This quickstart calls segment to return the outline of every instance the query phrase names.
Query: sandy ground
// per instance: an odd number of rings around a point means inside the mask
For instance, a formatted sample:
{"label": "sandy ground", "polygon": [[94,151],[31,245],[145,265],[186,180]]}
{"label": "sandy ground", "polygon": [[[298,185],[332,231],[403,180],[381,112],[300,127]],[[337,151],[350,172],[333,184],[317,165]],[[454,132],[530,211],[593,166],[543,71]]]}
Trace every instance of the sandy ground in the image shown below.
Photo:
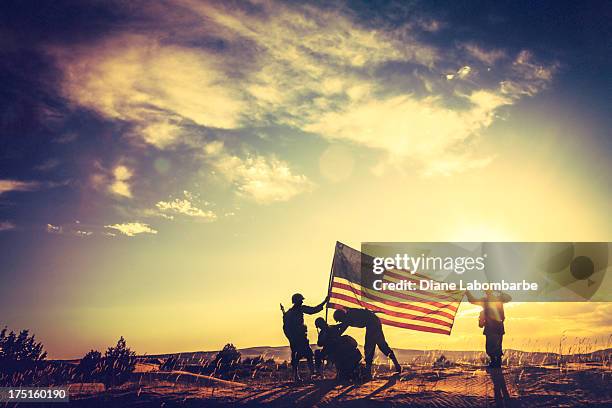
{"label": "sandy ground", "polygon": [[119,389],[77,397],[71,403],[81,406],[130,406],[139,407],[196,406],[215,407],[219,406],[322,407],[392,407],[402,405],[433,407],[507,406],[511,407],[576,406],[612,406],[612,373],[609,368],[582,366],[561,368],[555,367],[518,367],[499,369],[488,369],[464,366],[437,370],[424,368],[410,370],[398,377],[387,376],[362,384],[341,384],[329,378],[301,384],[289,382],[259,382],[255,380],[245,384],[227,381],[219,381],[203,376],[194,376],[187,373],[149,373]]}

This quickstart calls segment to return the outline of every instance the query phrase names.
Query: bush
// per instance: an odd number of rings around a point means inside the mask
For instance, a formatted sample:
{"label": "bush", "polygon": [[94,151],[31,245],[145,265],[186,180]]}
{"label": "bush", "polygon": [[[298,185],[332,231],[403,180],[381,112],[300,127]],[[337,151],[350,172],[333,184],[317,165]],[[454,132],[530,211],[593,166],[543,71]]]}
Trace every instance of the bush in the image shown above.
{"label": "bush", "polygon": [[125,339],[122,336],[115,347],[110,347],[106,352],[102,364],[102,378],[105,385],[109,387],[122,384],[126,382],[135,368],[136,362],[135,352],[132,352],[126,345]]}
{"label": "bush", "polygon": [[446,358],[443,354],[433,363],[433,368],[446,368],[454,366],[454,363]]}
{"label": "bush", "polygon": [[217,371],[222,373],[227,371],[233,366],[240,362],[241,355],[233,344],[229,343],[224,346],[224,348],[218,352],[213,362],[214,365]]}
{"label": "bush", "polygon": [[77,368],[77,372],[79,379],[83,382],[97,382],[101,380],[101,376],[103,368],[103,364],[102,355],[99,351],[91,350],[81,359]]}
{"label": "bush", "polygon": [[12,331],[7,335],[7,329],[5,326],[0,332],[0,385],[4,386],[23,385],[32,385],[41,374],[42,363],[45,359],[47,354],[44,350],[43,346],[40,342],[36,342],[34,334],[30,336],[28,330],[22,330],[18,335]]}

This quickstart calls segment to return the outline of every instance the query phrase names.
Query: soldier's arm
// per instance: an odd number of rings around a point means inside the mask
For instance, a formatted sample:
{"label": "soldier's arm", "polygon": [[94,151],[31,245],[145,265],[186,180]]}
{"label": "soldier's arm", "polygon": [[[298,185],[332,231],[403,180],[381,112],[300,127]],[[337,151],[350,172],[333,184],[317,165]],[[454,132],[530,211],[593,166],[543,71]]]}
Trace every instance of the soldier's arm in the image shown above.
{"label": "soldier's arm", "polygon": [[302,305],[301,308],[302,312],[305,314],[311,315],[314,314],[321,312],[323,308],[322,305],[312,306]]}
{"label": "soldier's arm", "polygon": [[324,306],[329,300],[329,296],[327,296],[323,302],[316,306],[310,306],[302,305],[302,312],[310,315],[318,313],[322,311]]}

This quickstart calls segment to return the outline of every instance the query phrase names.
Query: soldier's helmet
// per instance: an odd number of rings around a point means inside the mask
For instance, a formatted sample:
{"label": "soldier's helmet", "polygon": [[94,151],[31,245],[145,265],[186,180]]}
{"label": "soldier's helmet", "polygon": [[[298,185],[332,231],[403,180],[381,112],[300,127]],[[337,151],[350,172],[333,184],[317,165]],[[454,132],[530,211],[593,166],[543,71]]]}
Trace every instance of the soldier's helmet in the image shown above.
{"label": "soldier's helmet", "polygon": [[297,293],[292,296],[292,303],[295,304],[302,302],[305,299],[303,295],[299,293]]}
{"label": "soldier's helmet", "polygon": [[320,329],[327,327],[327,325],[326,321],[322,317],[318,317],[315,321],[315,326]]}
{"label": "soldier's helmet", "polygon": [[343,310],[336,310],[333,315],[334,319],[334,320],[342,322],[345,318],[346,316],[346,312]]}

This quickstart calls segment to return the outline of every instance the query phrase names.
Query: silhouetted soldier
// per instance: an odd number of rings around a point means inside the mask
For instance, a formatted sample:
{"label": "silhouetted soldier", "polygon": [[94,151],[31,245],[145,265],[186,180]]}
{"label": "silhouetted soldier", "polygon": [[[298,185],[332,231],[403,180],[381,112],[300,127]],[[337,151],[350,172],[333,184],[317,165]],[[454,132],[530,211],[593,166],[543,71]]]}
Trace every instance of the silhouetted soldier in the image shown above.
{"label": "silhouetted soldier", "polygon": [[481,298],[476,298],[471,292],[467,291],[466,294],[469,302],[483,308],[479,320],[479,326],[484,328],[483,333],[486,338],[486,352],[490,359],[489,367],[501,367],[501,362],[503,353],[502,348],[503,335],[505,334],[504,322],[505,316],[503,304],[511,301],[511,297],[505,293],[489,291],[485,291],[485,296]]}
{"label": "silhouetted soldier", "polygon": [[341,334],[347,327],[341,324],[329,326],[324,319],[319,317],[315,321],[315,325],[319,330],[319,334],[317,344],[323,348],[315,351],[315,364],[320,372],[323,360],[327,360],[333,363],[337,371],[337,379],[344,380],[359,380],[360,363],[362,356],[355,339],[350,336]]}
{"label": "silhouetted soldier", "polygon": [[300,358],[301,359],[306,357],[311,374],[314,374],[314,356],[309,344],[307,333],[307,328],[304,322],[304,314],[312,315],[322,311],[324,305],[329,301],[329,296],[320,304],[314,307],[303,305],[304,298],[301,294],[297,293],[292,296],[293,306],[285,312],[281,304],[281,309],[283,312],[283,330],[290,343],[291,355],[291,362],[293,370],[294,379],[299,382],[298,366]]}
{"label": "silhouetted soldier", "polygon": [[396,373],[401,373],[401,367],[394,353],[386,342],[384,334],[382,330],[382,325],[379,319],[374,312],[365,309],[347,308],[344,310],[336,310],[333,316],[335,320],[342,323],[346,327],[351,327],[366,328],[365,341],[364,347],[366,366],[366,374],[371,378],[371,368],[376,346],[378,346],[382,353],[389,357],[394,364]]}

